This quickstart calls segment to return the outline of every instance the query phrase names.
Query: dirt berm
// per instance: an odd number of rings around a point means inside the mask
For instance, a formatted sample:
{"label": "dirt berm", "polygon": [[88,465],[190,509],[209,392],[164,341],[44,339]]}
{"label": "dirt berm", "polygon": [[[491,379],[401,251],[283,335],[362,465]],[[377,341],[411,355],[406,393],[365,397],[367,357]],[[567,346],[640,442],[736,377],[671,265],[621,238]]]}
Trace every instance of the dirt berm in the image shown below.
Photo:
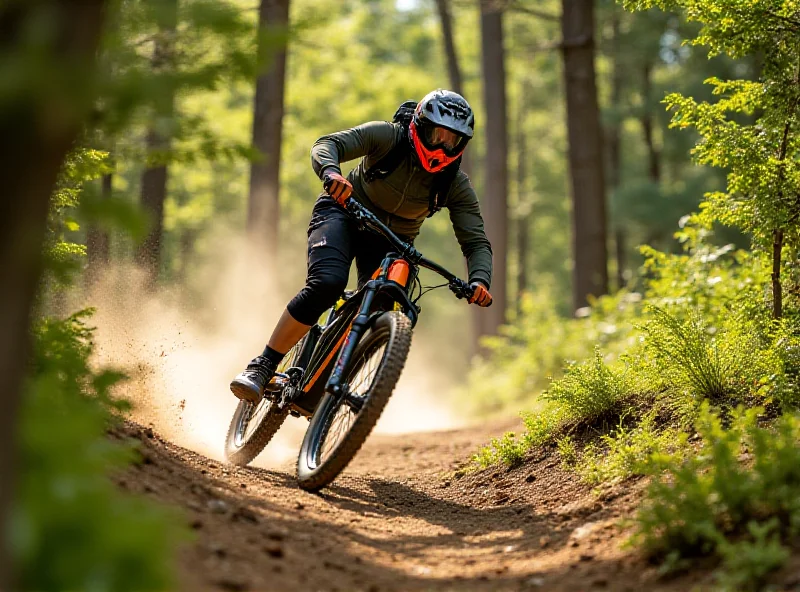
{"label": "dirt berm", "polygon": [[[479,445],[508,428],[508,424],[445,432],[372,437],[345,473],[321,494],[307,494],[297,487],[291,465],[280,471],[226,466],[162,440],[150,429],[128,424],[114,433],[142,440],[143,461],[116,478],[121,487],[181,508],[196,537],[180,554],[181,589],[188,591],[394,591],[433,590],[662,591],[715,590],[709,565],[672,579],[660,579],[656,569],[633,551],[620,547],[630,532],[619,526],[621,519],[630,517],[643,488],[642,481],[629,481],[598,493],[561,468],[556,450],[538,450],[515,470],[497,469],[456,477],[455,473]],[[800,589],[800,571],[796,559],[775,578],[778,590]]]}

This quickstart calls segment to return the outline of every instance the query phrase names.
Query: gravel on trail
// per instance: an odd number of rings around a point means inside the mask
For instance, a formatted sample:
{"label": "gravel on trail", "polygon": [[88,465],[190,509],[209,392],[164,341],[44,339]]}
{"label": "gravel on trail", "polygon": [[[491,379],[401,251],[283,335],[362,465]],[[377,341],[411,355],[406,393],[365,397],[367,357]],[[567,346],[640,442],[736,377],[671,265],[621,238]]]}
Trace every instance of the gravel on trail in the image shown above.
{"label": "gravel on trail", "polygon": [[643,480],[631,480],[595,491],[563,468],[555,448],[535,450],[520,467],[468,472],[461,470],[481,444],[515,426],[507,422],[451,431],[372,437],[338,480],[317,495],[298,489],[291,464],[280,470],[231,467],[169,443],[148,428],[128,423],[114,432],[115,437],[140,439],[142,461],[114,478],[120,487],[180,508],[195,538],[179,552],[180,587],[187,591],[413,591],[418,590],[681,591],[712,584],[709,567],[671,579],[660,578],[656,568],[622,544],[631,532],[620,525],[622,518],[630,517],[641,495]]}

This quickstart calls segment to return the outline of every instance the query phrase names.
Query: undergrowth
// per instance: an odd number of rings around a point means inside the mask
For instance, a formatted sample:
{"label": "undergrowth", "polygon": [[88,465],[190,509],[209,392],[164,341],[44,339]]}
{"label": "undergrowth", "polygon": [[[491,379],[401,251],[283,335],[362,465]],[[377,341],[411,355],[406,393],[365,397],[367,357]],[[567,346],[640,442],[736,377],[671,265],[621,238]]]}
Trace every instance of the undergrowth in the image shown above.
{"label": "undergrowth", "polygon": [[[686,229],[687,253],[673,256],[647,249],[645,299],[633,305],[629,294],[603,298],[594,303],[597,308],[582,319],[564,321],[568,326],[582,326],[593,341],[570,345],[570,351],[584,350],[584,356],[566,359],[562,372],[542,388],[530,411],[522,413],[524,430],[491,441],[474,456],[473,468],[482,468],[498,463],[521,464],[532,447],[553,446],[565,470],[574,471],[588,485],[619,482],[639,474],[652,479],[636,519],[636,534],[632,542],[661,564],[664,572],[680,569],[700,555],[718,560],[717,582],[723,590],[755,590],[789,557],[788,541],[800,534],[800,421],[792,415],[800,408],[800,334],[792,313],[780,322],[771,320],[768,309],[754,304],[766,288],[757,278],[765,263],[755,255],[703,245],[697,229]],[[531,335],[526,355],[539,346]],[[614,326],[607,334],[597,328]],[[502,364],[511,364],[505,351]],[[577,336],[570,329],[561,335]]]}
{"label": "undergrowth", "polygon": [[84,310],[63,320],[47,319],[35,326],[33,358],[25,389],[20,434],[20,475],[10,537],[21,590],[71,590],[124,591],[169,589],[173,585],[172,560],[176,544],[186,536],[177,515],[119,490],[108,476],[109,471],[122,468],[137,458],[132,446],[115,443],[107,437],[106,431],[112,419],[110,409],[121,405],[109,398],[109,391],[121,376],[111,371],[94,371],[88,363],[93,349],[91,329],[85,325],[90,313]]}
{"label": "undergrowth", "polygon": [[767,574],[780,566],[790,554],[785,544],[800,533],[800,422],[794,415],[783,416],[770,428],[758,426],[757,419],[762,410],[739,408],[730,419],[728,428],[708,404],[703,404],[696,426],[701,442],[698,454],[684,455],[658,451],[650,455],[648,471],[655,475],[646,491],[645,499],[635,518],[636,528],[632,541],[650,556],[663,561],[663,570],[668,571],[685,567],[691,558],[709,555],[718,557],[721,564],[719,581],[736,590],[757,588]]}

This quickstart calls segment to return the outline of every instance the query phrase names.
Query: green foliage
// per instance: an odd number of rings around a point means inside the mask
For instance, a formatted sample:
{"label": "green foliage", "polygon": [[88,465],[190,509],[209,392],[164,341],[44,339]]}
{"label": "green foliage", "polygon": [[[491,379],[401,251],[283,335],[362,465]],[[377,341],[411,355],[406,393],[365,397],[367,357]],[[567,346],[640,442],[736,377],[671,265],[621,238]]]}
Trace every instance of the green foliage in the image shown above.
{"label": "green foliage", "polygon": [[567,367],[564,377],[554,381],[542,395],[543,399],[550,402],[560,408],[566,417],[573,420],[590,423],[611,413],[619,412],[626,399],[634,393],[634,384],[626,367],[610,367],[604,360],[599,348],[595,348],[594,357],[580,364],[572,363]]}
{"label": "green foliage", "polygon": [[88,361],[92,351],[91,332],[85,323],[90,312],[84,311],[61,321],[45,320],[35,328],[34,356],[26,386],[22,412],[18,492],[11,533],[11,542],[17,564],[21,588],[28,590],[145,590],[168,589],[172,584],[172,561],[174,548],[182,533],[172,525],[174,518],[149,503],[120,492],[108,477],[109,470],[121,468],[136,458],[133,447],[115,443],[107,437],[106,430],[110,422],[109,407],[121,407],[109,399],[109,390],[122,376],[113,372],[92,370]]}
{"label": "green foliage", "polygon": [[652,304],[668,307],[674,312],[693,309],[699,311],[704,317],[715,320],[727,317],[732,311],[753,319],[765,317],[766,303],[763,299],[767,265],[766,259],[751,252],[735,248],[732,244],[720,246],[714,244],[714,232],[702,226],[696,215],[683,217],[679,230],[674,234],[681,246],[681,253],[670,253],[659,251],[646,245],[639,248],[644,258],[642,273],[645,280],[644,291],[645,300]]}
{"label": "green foliage", "polygon": [[527,403],[550,384],[553,377],[560,377],[565,368],[565,363],[590,357],[596,344],[612,356],[636,344],[636,332],[632,322],[639,315],[641,294],[624,292],[598,299],[586,317],[566,319],[558,314],[556,296],[544,288],[523,298],[522,316],[503,329],[502,336],[488,339],[484,342],[492,354],[487,359],[478,361],[469,376],[469,397],[465,396],[476,412],[497,411]]}
{"label": "green foliage", "polygon": [[472,459],[475,464],[480,468],[485,468],[494,464],[501,462],[509,466],[514,466],[518,464],[523,460],[525,452],[528,448],[524,442],[517,440],[516,435],[512,432],[507,432],[500,438],[493,438],[488,446],[482,448]]}
{"label": "green foliage", "polygon": [[696,397],[719,400],[732,391],[732,376],[741,361],[738,355],[730,358],[721,354],[716,338],[709,335],[702,317],[695,313],[691,313],[686,321],[679,320],[663,309],[653,306],[650,311],[651,321],[642,327],[646,335],[646,342],[654,352],[662,368],[677,386],[689,388]]}
{"label": "green foliage", "polygon": [[79,205],[84,185],[110,171],[107,161],[107,153],[92,149],[78,148],[69,153],[62,167],[50,204],[47,236],[44,249],[45,267],[60,283],[67,283],[72,273],[76,271],[86,250],[84,245],[67,239],[67,235],[77,231],[81,228],[74,215]]}
{"label": "green foliage", "polygon": [[748,537],[734,542],[727,539],[720,541],[719,552],[722,558],[722,568],[718,574],[718,580],[724,590],[734,592],[750,590],[760,590],[769,574],[782,567],[791,555],[790,550],[781,543],[777,530],[779,525],[777,519],[773,518],[761,524],[753,521],[748,523]]}
{"label": "green foliage", "polygon": [[797,41],[800,34],[800,11],[795,1],[784,1],[744,3],[731,0],[625,0],[628,8],[641,10],[656,6],[671,10],[680,10],[688,20],[700,23],[701,29],[691,44],[708,46],[711,55],[725,54],[731,57],[759,56],[761,67],[759,81],[729,80],[711,77],[706,81],[720,99],[714,103],[698,100],[674,92],[664,100],[673,114],[672,127],[695,128],[701,137],[693,152],[698,162],[727,170],[727,190],[708,192],[701,206],[700,220],[708,227],[717,222],[738,228],[752,237],[754,246],[765,253],[777,252],[778,260],[773,273],[780,274],[783,269],[796,275],[796,265],[782,261],[787,254],[792,262],[800,244],[799,224],[800,204],[796,198],[800,189],[800,172],[797,155],[800,144],[796,133],[797,109],[800,102],[800,52]]}
{"label": "green foliage", "polygon": [[524,442],[529,447],[540,446],[549,441],[557,430],[561,425],[564,419],[562,414],[557,407],[551,405],[545,406],[538,412],[523,412],[521,415],[525,428],[524,437]]}
{"label": "green foliage", "polygon": [[602,435],[599,442],[590,442],[584,449],[579,463],[575,462],[578,471],[586,482],[593,484],[624,479],[634,475],[646,474],[650,458],[653,454],[667,452],[678,458],[687,452],[687,435],[679,430],[669,427],[657,429],[655,415],[651,411],[635,427],[626,427],[622,420],[617,428],[612,433]]}
{"label": "green foliage", "polygon": [[571,436],[567,435],[560,438],[556,441],[557,449],[562,461],[562,465],[566,468],[572,468],[578,463],[578,451],[575,443]]}
{"label": "green foliage", "polygon": [[[704,403],[696,427],[701,439],[699,454],[686,457],[660,452],[651,456],[650,469],[656,475],[647,490],[645,499],[636,516],[637,530],[632,540],[649,555],[664,559],[666,569],[682,565],[686,560],[699,555],[716,554],[726,559],[724,566],[729,572],[723,579],[744,587],[756,583],[769,571],[779,566],[786,553],[778,542],[797,535],[800,527],[800,420],[793,416],[783,416],[772,429],[759,427],[757,423],[758,409],[739,411],[734,415],[729,429],[724,429],[722,420]],[[737,553],[742,553],[742,562],[737,566]]]}

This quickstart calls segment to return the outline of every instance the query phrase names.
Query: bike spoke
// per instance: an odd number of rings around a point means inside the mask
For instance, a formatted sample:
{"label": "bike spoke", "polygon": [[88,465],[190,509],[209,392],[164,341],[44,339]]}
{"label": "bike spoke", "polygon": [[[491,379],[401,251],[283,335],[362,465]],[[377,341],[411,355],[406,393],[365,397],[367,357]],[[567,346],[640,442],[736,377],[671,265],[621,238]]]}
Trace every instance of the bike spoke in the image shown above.
{"label": "bike spoke", "polygon": [[[247,443],[254,434],[264,420],[266,416],[271,410],[273,402],[270,398],[265,397],[257,404],[246,402],[247,409],[243,412],[237,428],[234,440],[235,445],[240,447]],[[277,368],[277,372],[282,372],[289,368],[294,360],[302,342],[302,341],[291,348]],[[271,395],[276,400],[280,397],[281,393],[280,391]]]}
{"label": "bike spoke", "polygon": [[254,409],[252,403],[250,414],[244,430],[243,440],[246,441],[250,439],[255,431],[261,423],[266,415],[269,411],[271,406],[271,401],[264,397]]}
{"label": "bike spoke", "polygon": [[349,389],[351,393],[361,396],[365,396],[372,384],[375,375],[379,367],[386,349],[385,344],[376,350],[370,353],[368,359],[366,355],[359,360],[359,366],[358,371],[350,381]]}
{"label": "bike spoke", "polygon": [[[370,388],[381,363],[388,344],[385,343],[373,350],[364,352],[354,363],[355,372],[350,377],[348,389],[350,393],[362,397],[366,396]],[[323,464],[335,450],[341,441],[345,438],[356,418],[357,414],[346,401],[342,400],[339,405],[322,439],[318,462]]]}
{"label": "bike spoke", "polygon": [[345,437],[355,419],[355,415],[344,402],[340,404],[323,440],[321,449],[319,462],[324,463],[330,455],[336,448],[341,440]]}

